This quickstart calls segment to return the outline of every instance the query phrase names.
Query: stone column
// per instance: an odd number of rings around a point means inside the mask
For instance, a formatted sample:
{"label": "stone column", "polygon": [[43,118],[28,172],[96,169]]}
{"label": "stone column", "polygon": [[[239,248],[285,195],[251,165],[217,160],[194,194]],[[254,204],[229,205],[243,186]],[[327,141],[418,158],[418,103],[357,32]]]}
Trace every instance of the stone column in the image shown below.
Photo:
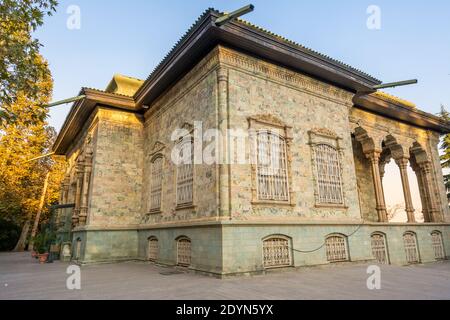
{"label": "stone column", "polygon": [[218,159],[219,163],[219,187],[220,217],[231,216],[230,189],[230,172],[231,170],[229,160],[229,138],[228,134],[229,124],[228,95],[228,69],[224,67],[220,67],[217,71],[218,91],[218,125],[221,135],[221,140],[218,145],[220,150]]}
{"label": "stone column", "polygon": [[365,153],[365,156],[370,160],[371,164],[371,168],[375,193],[376,201],[376,209],[378,214],[379,222],[388,222],[387,215],[386,206],[385,202],[380,173],[379,161],[381,152],[376,150]]}
{"label": "stone column", "polygon": [[422,170],[422,176],[424,188],[426,194],[429,202],[428,205],[428,214],[431,222],[443,222],[441,217],[438,203],[433,189],[431,175],[431,162],[424,162],[418,165]]}
{"label": "stone column", "polygon": [[84,172],[83,167],[83,162],[81,159],[77,162],[76,169],[76,184],[75,203],[75,207],[73,211],[72,220],[72,222],[73,226],[77,226],[79,222],[79,218],[81,207],[81,197],[82,193],[83,177]]}
{"label": "stone column", "polygon": [[402,158],[395,159],[396,162],[399,167],[400,171],[403,190],[405,202],[406,211],[409,224],[410,223],[414,223],[415,221],[414,211],[415,211],[413,206],[410,188],[409,181],[407,173],[407,169],[409,161],[409,158],[405,157],[400,157]]}
{"label": "stone column", "polygon": [[416,175],[418,183],[419,191],[422,203],[422,211],[424,218],[424,222],[431,222],[431,219],[429,215],[429,202],[427,194],[424,187],[423,171],[419,166],[417,163],[411,162],[411,166]]}
{"label": "stone column", "polygon": [[91,175],[92,169],[92,152],[88,151],[85,156],[84,161],[83,181],[81,193],[81,201],[80,205],[79,224],[81,225],[85,225],[87,220],[88,211],[89,189]]}

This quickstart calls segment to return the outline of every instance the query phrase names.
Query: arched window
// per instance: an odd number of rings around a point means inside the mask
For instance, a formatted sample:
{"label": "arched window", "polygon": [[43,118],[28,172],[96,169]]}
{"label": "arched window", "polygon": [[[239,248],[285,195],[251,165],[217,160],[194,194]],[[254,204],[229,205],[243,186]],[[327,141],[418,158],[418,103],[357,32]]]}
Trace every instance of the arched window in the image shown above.
{"label": "arched window", "polygon": [[337,149],[327,144],[316,144],[313,149],[314,162],[315,166],[318,198],[319,204],[344,204],[340,163],[339,156]]}
{"label": "arched window", "polygon": [[257,185],[257,194],[258,200],[273,201],[289,201],[288,172],[287,167],[286,146],[286,142],[284,138],[277,134],[268,130],[261,130],[257,132]]}
{"label": "arched window", "polygon": [[159,256],[159,246],[158,239],[155,237],[150,237],[148,240],[148,260],[153,261],[157,261]]}
{"label": "arched window", "polygon": [[372,253],[377,262],[381,264],[389,264],[388,249],[387,251],[386,239],[385,235],[379,232],[371,234],[371,239]]}
{"label": "arched window", "polygon": [[160,211],[161,209],[162,184],[163,178],[163,156],[159,156],[154,158],[151,164],[151,177],[150,200],[150,212]]}
{"label": "arched window", "polygon": [[192,139],[183,139],[180,143],[178,147],[180,152],[181,159],[185,159],[178,164],[177,169],[177,206],[184,206],[193,204],[193,182],[194,176],[193,172],[194,166],[194,144]]}
{"label": "arched window", "polygon": [[290,242],[288,238],[280,236],[271,236],[263,241],[263,264],[265,268],[271,268],[280,267],[291,266],[293,262],[292,260],[291,251],[289,244]]}
{"label": "arched window", "polygon": [[191,262],[191,240],[185,237],[181,237],[177,239],[177,264],[181,266],[190,266]]}
{"label": "arched window", "polygon": [[418,249],[417,246],[417,241],[415,233],[411,232],[406,232],[403,236],[405,253],[406,255],[406,261],[411,264],[414,263],[418,263],[420,262]]}
{"label": "arched window", "polygon": [[434,231],[431,233],[432,241],[432,245],[436,261],[437,260],[441,260],[445,259],[445,255],[442,237],[442,233],[439,231]]}
{"label": "arched window", "polygon": [[337,234],[333,235],[327,236],[325,243],[327,259],[330,262],[348,261],[349,257],[347,247],[347,240],[345,236]]}
{"label": "arched window", "polygon": [[76,242],[75,251],[75,260],[79,260],[81,256],[81,246],[82,242],[81,238],[77,238]]}

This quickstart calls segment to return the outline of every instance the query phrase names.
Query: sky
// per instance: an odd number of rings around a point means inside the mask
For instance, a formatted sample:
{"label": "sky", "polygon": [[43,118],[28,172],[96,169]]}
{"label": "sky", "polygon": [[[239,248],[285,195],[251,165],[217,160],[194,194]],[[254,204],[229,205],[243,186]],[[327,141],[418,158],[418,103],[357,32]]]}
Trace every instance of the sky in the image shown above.
{"label": "sky", "polygon": [[[250,3],[255,4],[255,11],[246,15],[244,19],[364,71],[385,82],[390,82],[418,78],[419,84],[385,91],[416,103],[419,108],[430,113],[438,113],[442,104],[450,106],[450,0],[411,1],[403,0],[347,0],[343,1],[327,0],[306,1],[292,0],[254,0],[250,1],[230,0],[193,0],[189,1],[131,0],[126,1],[108,0],[59,0],[58,12],[45,20],[45,24],[34,35],[44,44],[41,52],[48,61],[54,80],[54,101],[76,96],[81,87],[105,88],[115,72],[143,79],[147,78],[150,73],[206,8],[213,7],[221,11],[232,11]],[[71,106],[63,105],[51,109],[49,124],[59,130]],[[380,9],[380,29],[368,28],[367,22],[373,13],[367,11],[372,4]],[[67,12],[75,5],[80,11],[80,28],[67,28],[67,21],[73,18],[73,11]],[[403,196],[398,192],[398,178],[396,184],[387,182],[387,194],[392,193],[396,195],[396,201]]]}

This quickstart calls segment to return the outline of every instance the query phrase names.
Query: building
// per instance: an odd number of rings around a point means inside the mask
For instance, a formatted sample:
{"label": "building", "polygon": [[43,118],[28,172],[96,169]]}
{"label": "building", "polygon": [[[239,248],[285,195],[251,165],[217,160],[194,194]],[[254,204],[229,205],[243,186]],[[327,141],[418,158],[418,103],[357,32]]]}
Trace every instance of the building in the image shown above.
{"label": "building", "polygon": [[[72,242],[72,258],[82,264],[140,259],[167,265],[177,265],[220,276],[256,272],[279,267],[297,267],[349,261],[374,261],[403,265],[440,260],[450,255],[450,216],[438,151],[439,136],[450,131],[450,124],[420,110],[411,103],[373,89],[380,81],[356,69],[241,20],[235,20],[221,26],[214,24],[221,13],[210,8],[197,21],[145,81],[116,75],[105,91],[83,88],[84,99],[75,102],[54,145],[55,154],[66,155],[70,165],[62,187],[61,204],[74,203],[74,209],[62,209],[59,214],[60,240]],[[384,165],[395,160],[401,174],[409,223],[388,223],[382,182]],[[416,223],[406,168],[409,163],[415,171],[420,191],[425,223]],[[218,148],[212,154],[218,161],[175,162],[173,158],[175,149],[185,156],[200,146],[200,154],[205,154],[211,143]],[[235,143],[235,132],[248,133],[240,143]]]}

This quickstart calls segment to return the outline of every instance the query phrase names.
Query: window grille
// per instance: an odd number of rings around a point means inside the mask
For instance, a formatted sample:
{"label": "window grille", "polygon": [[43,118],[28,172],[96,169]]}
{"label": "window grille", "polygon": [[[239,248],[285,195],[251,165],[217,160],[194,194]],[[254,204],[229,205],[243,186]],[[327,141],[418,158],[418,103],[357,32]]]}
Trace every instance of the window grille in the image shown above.
{"label": "window grille", "polygon": [[282,238],[271,238],[263,241],[263,263],[265,268],[270,268],[277,267],[288,266],[292,265],[291,251],[289,247],[289,240]]}
{"label": "window grille", "polygon": [[82,240],[78,238],[76,242],[75,259],[75,260],[79,260],[81,255],[81,248]]}
{"label": "window grille", "polygon": [[[177,170],[177,205],[189,205],[193,203],[193,183],[194,153],[194,149],[193,141],[189,140],[190,141],[183,141],[180,146],[181,154],[186,151],[186,147],[189,151],[190,148],[190,159],[189,163],[182,163],[178,165]],[[189,146],[185,146],[185,144],[189,144]]]}
{"label": "window grille", "polygon": [[326,204],[344,204],[343,195],[341,174],[341,170],[338,152],[335,148],[325,144],[319,144],[313,148],[314,157],[314,161],[316,169],[318,194],[319,203]]}
{"label": "window grille", "polygon": [[336,235],[337,236],[331,236],[326,239],[326,250],[327,260],[330,262],[347,261],[349,260],[348,256],[346,240],[345,237]]}
{"label": "window grille", "polygon": [[383,264],[389,264],[387,250],[385,238],[385,236],[381,234],[374,234],[371,236],[371,240],[372,252],[374,257],[378,263]]}
{"label": "window grille", "polygon": [[404,241],[404,245],[407,263],[418,263],[419,261],[419,256],[417,246],[417,242],[415,234],[411,233],[405,233],[403,237]]}
{"label": "window grille", "polygon": [[444,246],[443,248],[442,234],[439,232],[436,231],[431,234],[432,240],[432,245],[436,261],[437,260],[441,260],[445,259]]}
{"label": "window grille", "polygon": [[150,202],[150,211],[156,211],[161,209],[162,182],[163,178],[163,170],[162,172],[163,158],[159,157],[152,162],[151,171],[151,179]]}
{"label": "window grille", "polygon": [[184,238],[177,240],[177,261],[178,265],[185,266],[189,266],[191,263],[191,241],[188,239]]}
{"label": "window grille", "polygon": [[258,200],[279,201],[289,201],[288,174],[287,166],[286,147],[285,139],[274,133],[265,130],[257,133],[257,180]]}
{"label": "window grille", "polygon": [[148,260],[153,261],[154,261],[158,260],[159,252],[159,246],[158,239],[153,237],[148,240]]}

